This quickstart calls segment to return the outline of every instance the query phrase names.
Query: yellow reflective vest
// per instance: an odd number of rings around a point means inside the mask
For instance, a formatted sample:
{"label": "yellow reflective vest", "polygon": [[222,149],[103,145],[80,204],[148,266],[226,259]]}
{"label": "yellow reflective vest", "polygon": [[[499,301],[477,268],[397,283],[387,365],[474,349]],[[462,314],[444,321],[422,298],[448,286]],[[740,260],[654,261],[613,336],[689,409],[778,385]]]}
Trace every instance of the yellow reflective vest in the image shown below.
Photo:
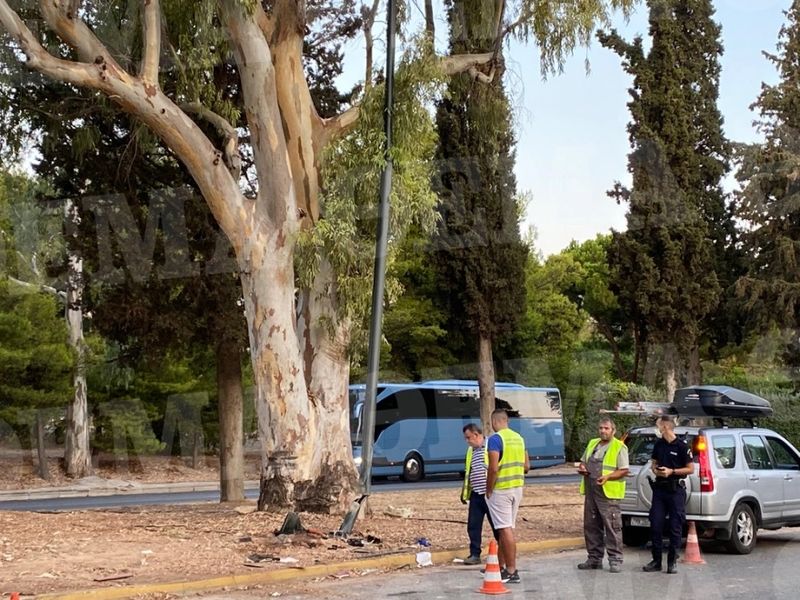
{"label": "yellow reflective vest", "polygon": [[[617,469],[617,458],[620,451],[624,444],[618,439],[613,437],[609,442],[610,445],[605,454],[602,466],[602,475],[608,475]],[[609,480],[602,486],[605,496],[610,499],[620,499],[624,498],[626,485],[625,478],[618,480]],[[592,453],[600,441],[600,438],[594,438],[588,442],[585,456],[589,457]],[[585,477],[581,477],[580,493],[585,495]]]}
{"label": "yellow reflective vest", "polygon": [[524,439],[517,433],[509,428],[505,428],[497,432],[503,442],[503,446],[502,457],[500,458],[497,478],[494,486],[494,490],[510,489],[524,486],[525,464],[525,446]]}
{"label": "yellow reflective vest", "polygon": [[[473,454],[473,447],[469,446],[467,451],[465,465],[465,473],[461,497],[464,502],[469,501],[472,489],[469,482],[469,478],[471,469],[471,465]],[[487,454],[484,445],[484,463],[488,465],[488,454]]]}

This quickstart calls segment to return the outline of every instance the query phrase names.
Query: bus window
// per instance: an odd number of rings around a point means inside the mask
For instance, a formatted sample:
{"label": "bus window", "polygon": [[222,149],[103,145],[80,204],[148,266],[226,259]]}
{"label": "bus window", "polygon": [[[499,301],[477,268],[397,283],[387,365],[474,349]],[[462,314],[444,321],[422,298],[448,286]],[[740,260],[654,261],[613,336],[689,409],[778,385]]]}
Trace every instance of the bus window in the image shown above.
{"label": "bus window", "polygon": [[504,390],[496,394],[496,407],[504,409],[508,412],[509,417],[518,417],[556,419],[561,419],[560,399],[551,397],[547,392],[526,390]]}
{"label": "bus window", "polygon": [[399,407],[399,418],[404,420],[409,419],[429,419],[437,417],[434,402],[434,390],[422,389],[415,390],[406,390],[400,391],[395,394]]}
{"label": "bus window", "polygon": [[436,390],[435,394],[436,416],[440,419],[455,419],[471,421],[480,418],[480,411],[479,396],[475,393],[470,394],[467,390]]}
{"label": "bus window", "polygon": [[398,403],[397,394],[393,394],[386,397],[377,403],[377,407],[375,425],[375,433],[374,438],[376,441],[381,432],[399,419],[400,412],[398,408]]}

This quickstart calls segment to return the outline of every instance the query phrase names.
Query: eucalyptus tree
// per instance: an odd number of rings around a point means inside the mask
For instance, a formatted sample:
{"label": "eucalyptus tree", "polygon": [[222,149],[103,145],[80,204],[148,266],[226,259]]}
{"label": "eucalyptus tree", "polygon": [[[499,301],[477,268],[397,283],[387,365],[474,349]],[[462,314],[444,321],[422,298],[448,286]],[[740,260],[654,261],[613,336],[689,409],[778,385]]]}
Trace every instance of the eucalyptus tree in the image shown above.
{"label": "eucalyptus tree", "polygon": [[[349,347],[368,296],[369,251],[354,235],[368,228],[377,194],[367,191],[382,166],[380,85],[372,85],[372,70],[368,68],[363,97],[336,116],[322,118],[313,103],[302,59],[304,41],[311,35],[304,1],[200,0],[190,3],[173,0],[145,0],[141,3],[44,0],[37,7],[50,31],[33,31],[19,15],[34,9],[29,1],[0,0],[0,22],[11,40],[5,60],[25,59],[27,67],[46,77],[92,90],[143,123],[185,166],[233,248],[241,278],[255,383],[259,430],[263,454],[259,507],[292,505],[298,509],[331,510],[346,507],[357,483],[348,436],[347,393]],[[395,240],[411,222],[432,225],[435,197],[430,191],[430,163],[435,137],[427,107],[432,103],[440,75],[468,72],[478,81],[491,79],[496,52],[436,57],[425,37],[413,38],[399,68],[396,104],[395,177],[392,225]],[[562,58],[578,45],[588,43],[598,22],[606,23],[611,8],[629,8],[634,0],[573,0],[556,3],[527,0],[509,7],[501,0],[487,13],[499,43],[510,34],[537,43],[545,69],[557,68]],[[224,88],[210,95],[206,86],[215,65],[229,60],[241,94],[241,112],[225,99]],[[186,73],[179,89],[161,88],[160,69],[170,65]],[[379,2],[366,9],[367,23],[374,24]],[[208,121],[218,133],[211,137],[199,124]]]}

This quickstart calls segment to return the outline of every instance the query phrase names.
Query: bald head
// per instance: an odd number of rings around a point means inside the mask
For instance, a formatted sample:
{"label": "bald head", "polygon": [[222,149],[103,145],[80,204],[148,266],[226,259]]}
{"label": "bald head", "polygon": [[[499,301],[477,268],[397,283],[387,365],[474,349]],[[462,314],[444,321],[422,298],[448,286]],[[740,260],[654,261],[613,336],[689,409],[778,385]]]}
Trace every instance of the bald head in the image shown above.
{"label": "bald head", "polygon": [[499,431],[508,427],[508,415],[506,411],[502,409],[497,409],[492,412],[491,419],[492,428],[496,431]]}

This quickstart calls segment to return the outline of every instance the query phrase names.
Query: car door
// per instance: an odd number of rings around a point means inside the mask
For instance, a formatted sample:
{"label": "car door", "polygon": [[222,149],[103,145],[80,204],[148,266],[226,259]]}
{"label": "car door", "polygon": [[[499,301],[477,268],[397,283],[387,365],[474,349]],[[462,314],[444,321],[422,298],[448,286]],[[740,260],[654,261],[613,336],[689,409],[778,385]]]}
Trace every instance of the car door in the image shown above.
{"label": "car door", "polygon": [[776,474],[779,474],[783,482],[783,507],[782,514],[785,521],[800,521],[800,458],[796,450],[783,440],[775,436],[767,435],[765,437],[773,458]]}
{"label": "car door", "polygon": [[742,439],[744,455],[747,467],[747,486],[756,493],[761,503],[763,522],[778,521],[782,519],[784,488],[783,474],[776,471],[766,442],[762,436],[757,434],[743,434]]}

